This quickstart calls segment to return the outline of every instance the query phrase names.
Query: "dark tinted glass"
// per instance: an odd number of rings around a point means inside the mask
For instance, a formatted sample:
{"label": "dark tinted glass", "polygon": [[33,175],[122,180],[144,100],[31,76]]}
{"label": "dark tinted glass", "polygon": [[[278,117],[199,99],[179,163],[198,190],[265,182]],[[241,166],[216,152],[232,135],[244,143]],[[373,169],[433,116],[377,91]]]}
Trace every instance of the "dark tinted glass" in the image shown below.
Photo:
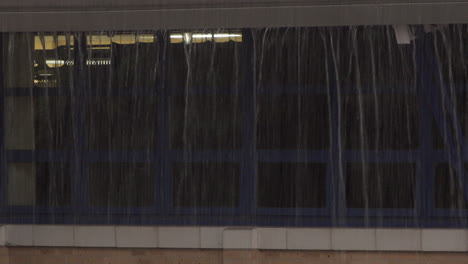
{"label": "dark tinted glass", "polygon": [[86,126],[88,135],[88,145],[90,149],[100,150],[125,149],[134,149],[138,150],[147,149],[153,149],[157,134],[157,112],[156,97],[148,96],[141,96],[137,97],[131,96],[109,96],[107,97],[90,97],[86,112],[87,122]]}
{"label": "dark tinted glass", "polygon": [[34,87],[49,88],[58,88],[73,87],[73,74],[75,62],[74,61],[74,41],[75,39],[73,34],[47,34],[39,33],[34,36]]}
{"label": "dark tinted glass", "polygon": [[85,63],[88,76],[86,89],[91,93],[96,94],[102,94],[118,92],[138,94],[144,91],[154,91],[159,83],[161,74],[160,69],[160,53],[161,48],[158,44],[153,32],[113,33],[102,32],[100,33],[88,33],[86,36],[87,51],[84,63]]}
{"label": "dark tinted glass", "polygon": [[468,59],[468,48],[465,44],[468,40],[468,26],[460,24],[458,25],[447,25],[443,27],[438,27],[434,34],[433,43],[435,48],[434,51],[440,69],[442,74],[442,80],[446,86],[453,84],[457,86],[463,86],[467,84],[468,80],[468,66],[466,62]]}
{"label": "dark tinted glass", "polygon": [[71,176],[69,167],[67,163],[35,163],[36,177],[36,205],[40,206],[55,207],[65,207],[70,205],[71,197]]}
{"label": "dark tinted glass", "polygon": [[418,129],[418,104],[417,97],[411,94],[393,93],[388,93],[376,95],[367,94],[347,94],[343,96],[342,114],[344,121],[342,129],[342,133],[345,143],[346,148],[351,149],[413,149],[417,147],[419,142]]}
{"label": "dark tinted glass", "polygon": [[358,88],[369,90],[375,89],[402,88],[402,90],[414,90],[417,78],[416,69],[416,48],[413,42],[407,45],[399,45],[396,40],[393,26],[383,26],[381,27],[339,27],[327,29],[323,33],[332,52],[333,56],[332,64],[337,71],[337,75],[333,81],[339,82],[342,87],[346,89]]}
{"label": "dark tinted glass", "polygon": [[[448,164],[444,163],[442,164],[438,164],[435,166],[434,191],[434,204],[436,208],[447,209],[468,209],[468,204],[464,198],[463,191],[460,185],[460,180],[458,174],[456,174],[454,170],[450,168]],[[468,165],[463,168],[465,171],[465,175]]]}
{"label": "dark tinted glass", "polygon": [[229,32],[221,33],[208,31],[206,32],[193,33],[190,44],[182,42],[174,43],[171,38],[172,43],[169,47],[169,69],[168,74],[169,88],[179,90],[183,88],[190,90],[194,88],[208,88],[211,90],[225,91],[231,88],[236,88],[241,81],[240,74],[240,64],[242,42],[230,40],[225,42],[218,42],[218,38],[207,37],[198,39],[197,35],[214,36],[218,34],[229,34]]}
{"label": "dark tinted glass", "polygon": [[329,126],[328,97],[325,95],[284,95],[274,96],[261,94],[257,96],[257,148],[266,149],[323,149],[328,147],[329,141]]}
{"label": "dark tinted glass", "polygon": [[71,122],[71,115],[69,97],[43,96],[45,97],[33,97],[34,125],[35,145],[36,149],[54,149],[59,150],[64,149],[72,145],[73,134]]}
{"label": "dark tinted glass", "polygon": [[268,89],[269,87],[288,86],[289,90],[297,86],[309,86],[317,88],[321,88],[326,87],[327,83],[326,49],[319,28],[289,28],[283,29],[253,30],[253,34],[255,49],[256,79],[258,83],[259,87]]}
{"label": "dark tinted glass", "polygon": [[395,163],[370,163],[366,164],[356,163],[351,163],[346,165],[346,203],[348,208],[415,208],[415,192],[416,168],[415,164]]}
{"label": "dark tinted glass", "polygon": [[235,163],[177,163],[172,166],[173,196],[173,203],[175,207],[239,207],[240,177],[239,165]]}
{"label": "dark tinted glass", "polygon": [[140,207],[153,205],[154,189],[154,176],[152,173],[151,165],[147,163],[101,163],[91,163],[89,171],[89,200],[92,207]]}
{"label": "dark tinted glass", "polygon": [[171,98],[170,117],[170,128],[171,144],[173,149],[203,149],[218,150],[239,148],[241,141],[241,129],[240,124],[241,120],[240,103],[239,97],[235,96],[174,96]]}
{"label": "dark tinted glass", "polygon": [[326,165],[317,163],[259,163],[257,174],[257,207],[264,207],[287,208],[318,208],[325,207],[326,201]]}

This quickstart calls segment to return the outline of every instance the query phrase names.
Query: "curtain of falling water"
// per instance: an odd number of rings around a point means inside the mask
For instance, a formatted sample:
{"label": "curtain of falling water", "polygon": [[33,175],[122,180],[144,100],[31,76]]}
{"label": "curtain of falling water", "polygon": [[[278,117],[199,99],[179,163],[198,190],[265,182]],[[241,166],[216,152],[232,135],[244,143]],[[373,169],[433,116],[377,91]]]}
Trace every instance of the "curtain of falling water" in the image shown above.
{"label": "curtain of falling water", "polygon": [[[420,196],[429,199],[431,208],[453,210],[463,220],[461,208],[467,208],[461,189],[464,173],[464,139],[467,132],[466,111],[466,26],[440,27],[432,32],[433,55],[422,54],[432,59],[434,72],[424,75],[433,78],[432,102],[427,103],[418,87],[422,69],[418,68],[416,43],[397,45],[392,26],[364,27],[253,29],[249,31],[225,30],[116,32],[7,34],[4,44],[6,66],[4,73],[4,148],[11,157],[6,162],[7,183],[6,206],[30,208],[35,216],[47,215],[52,222],[66,215],[78,215],[77,208],[105,223],[120,221],[144,222],[162,212],[170,216],[188,215],[187,224],[218,217],[222,223],[233,223],[249,203],[257,212],[248,216],[249,224],[270,223],[268,217],[288,217],[287,225],[301,224],[314,225],[315,221],[303,219],[305,215],[323,215],[330,218],[330,224],[355,225],[355,215],[363,225],[383,225],[388,216],[404,216],[408,224],[420,222]],[[447,153],[437,164],[425,159],[437,151]],[[435,188],[429,192],[423,188],[432,180]],[[433,197],[419,194],[433,192]]]}

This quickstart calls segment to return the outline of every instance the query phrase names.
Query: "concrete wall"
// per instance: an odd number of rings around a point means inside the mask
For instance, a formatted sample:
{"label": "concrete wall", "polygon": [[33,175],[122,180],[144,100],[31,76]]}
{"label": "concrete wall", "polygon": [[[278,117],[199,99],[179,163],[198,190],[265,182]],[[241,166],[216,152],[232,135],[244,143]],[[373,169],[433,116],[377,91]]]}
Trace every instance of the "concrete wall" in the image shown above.
{"label": "concrete wall", "polygon": [[57,225],[5,225],[0,228],[0,245],[12,247],[62,247],[117,248],[192,249],[196,250],[211,249],[238,250],[266,250],[315,251],[319,250],[350,251],[378,251],[453,252],[468,252],[468,229],[423,229],[373,228],[296,228],[230,227],[184,226],[119,226]]}
{"label": "concrete wall", "polygon": [[339,252],[325,251],[303,251],[259,250],[198,250],[176,249],[101,249],[67,248],[37,248],[31,247],[23,248],[14,247],[0,249],[0,263],[5,264],[123,264],[201,264],[291,264],[364,264],[368,263],[377,264],[468,264],[468,253],[439,253],[395,252],[391,253],[375,252],[353,252],[343,251]]}
{"label": "concrete wall", "polygon": [[254,1],[242,0],[139,0],[132,1],[124,0],[44,0],[40,1],[32,0],[15,1],[11,0],[2,0],[0,4],[0,31],[77,31],[100,30],[137,30],[170,29],[221,28],[309,26],[366,25],[399,24],[431,24],[468,23],[468,2],[464,0],[457,1],[437,0],[416,0],[412,1],[394,0],[329,0],[302,1],[290,0],[258,0]]}

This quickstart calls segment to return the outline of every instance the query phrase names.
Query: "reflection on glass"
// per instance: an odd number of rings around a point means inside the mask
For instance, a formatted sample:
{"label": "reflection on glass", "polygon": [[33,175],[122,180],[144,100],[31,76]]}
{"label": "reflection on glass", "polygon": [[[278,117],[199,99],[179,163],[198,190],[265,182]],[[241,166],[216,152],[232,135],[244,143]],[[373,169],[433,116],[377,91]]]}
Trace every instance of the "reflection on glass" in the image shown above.
{"label": "reflection on glass", "polygon": [[323,208],[326,204],[326,164],[316,163],[269,163],[263,162],[258,164],[257,179],[257,207],[283,208]]}
{"label": "reflection on glass", "polygon": [[49,35],[40,33],[34,37],[34,86],[38,87],[46,88],[71,87],[73,83],[74,50],[74,36],[69,34],[59,34]]}
{"label": "reflection on glass", "polygon": [[346,204],[348,208],[366,208],[409,209],[415,207],[416,165],[412,163],[349,163],[346,167]]}
{"label": "reflection on glass", "polygon": [[16,206],[31,206],[54,207],[65,207],[70,205],[71,199],[71,182],[70,171],[67,163],[57,163],[50,162],[48,163],[8,163],[8,204]]}
{"label": "reflection on glass", "polygon": [[10,96],[5,98],[5,117],[4,121],[5,129],[5,145],[6,149],[26,150],[46,150],[64,150],[72,144],[72,134],[71,115],[69,98],[62,96],[39,96],[35,97],[23,96]]}

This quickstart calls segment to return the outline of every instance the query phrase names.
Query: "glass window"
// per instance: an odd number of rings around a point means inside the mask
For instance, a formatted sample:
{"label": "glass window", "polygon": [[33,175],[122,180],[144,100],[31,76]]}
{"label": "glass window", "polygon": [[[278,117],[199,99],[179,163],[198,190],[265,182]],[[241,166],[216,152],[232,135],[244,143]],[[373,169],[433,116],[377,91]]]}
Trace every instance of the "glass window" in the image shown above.
{"label": "glass window", "polygon": [[317,88],[322,88],[327,87],[327,70],[326,59],[327,53],[325,48],[324,41],[319,28],[289,28],[286,29],[253,30],[253,34],[255,51],[255,64],[257,85],[268,90],[268,88],[286,86],[291,90],[299,86],[309,86]]}
{"label": "glass window", "polygon": [[318,94],[312,95],[274,95],[262,94],[257,96],[257,148],[262,149],[324,149],[328,147],[329,143],[329,126],[328,99],[327,95],[322,95]]}
{"label": "glass window", "polygon": [[8,205],[21,206],[65,207],[69,206],[71,199],[71,180],[69,167],[67,163],[47,162],[49,163],[8,163]]}
{"label": "glass window", "polygon": [[178,90],[183,87],[189,91],[195,88],[208,88],[212,91],[217,91],[224,92],[233,88],[237,88],[241,82],[240,69],[241,60],[240,60],[242,41],[242,33],[238,31],[204,31],[202,32],[171,32],[170,36],[171,44],[169,47],[169,60],[168,78],[169,88]]}
{"label": "glass window", "polygon": [[46,149],[53,150],[64,150],[72,144],[73,140],[73,133],[71,121],[71,115],[69,98],[64,96],[10,96],[5,98],[5,145],[7,149],[26,150],[34,150],[32,149],[42,150]]}
{"label": "glass window", "polygon": [[376,95],[365,93],[367,94],[345,94],[343,100],[342,115],[344,119],[342,133],[346,149],[371,149],[386,150],[413,149],[417,147],[419,143],[419,131],[418,104],[417,97],[411,94],[401,93],[380,94]]}
{"label": "glass window", "polygon": [[288,208],[323,208],[326,204],[326,164],[316,163],[268,163],[262,162],[258,164],[257,179],[257,207]]}
{"label": "glass window", "polygon": [[88,182],[89,180],[89,201],[91,206],[100,208],[119,207],[146,207],[154,205],[154,176],[150,163],[117,163],[97,162],[90,164]]}
{"label": "glass window", "polygon": [[94,150],[117,150],[132,149],[137,150],[154,149],[157,136],[157,125],[158,121],[156,96],[103,96],[101,97],[90,97],[87,105],[86,120],[87,120],[86,127],[88,135],[88,148]]}
{"label": "glass window", "polygon": [[[446,163],[441,163],[435,165],[434,192],[434,204],[435,208],[442,209],[468,209],[468,203],[464,200],[463,190],[460,185],[460,180],[454,170]],[[466,174],[468,167],[465,165],[464,169]]]}
{"label": "glass window", "polygon": [[241,121],[240,98],[237,96],[228,96],[214,95],[212,96],[172,96],[170,103],[170,130],[171,144],[173,149],[198,149],[221,150],[236,149],[240,147],[241,141]]}
{"label": "glass window", "polygon": [[240,177],[239,164],[233,163],[219,163],[207,162],[205,163],[175,163],[172,167],[172,177],[173,187],[172,189],[173,203],[175,207],[239,207]]}
{"label": "glass window", "polygon": [[416,165],[411,163],[348,163],[346,166],[346,204],[348,208],[383,208],[388,209],[407,208],[415,208]]}
{"label": "glass window", "polygon": [[75,63],[74,59],[75,53],[74,44],[75,36],[70,34],[48,34],[40,33],[34,36],[34,86],[42,88],[56,88],[73,87],[73,67]]}

